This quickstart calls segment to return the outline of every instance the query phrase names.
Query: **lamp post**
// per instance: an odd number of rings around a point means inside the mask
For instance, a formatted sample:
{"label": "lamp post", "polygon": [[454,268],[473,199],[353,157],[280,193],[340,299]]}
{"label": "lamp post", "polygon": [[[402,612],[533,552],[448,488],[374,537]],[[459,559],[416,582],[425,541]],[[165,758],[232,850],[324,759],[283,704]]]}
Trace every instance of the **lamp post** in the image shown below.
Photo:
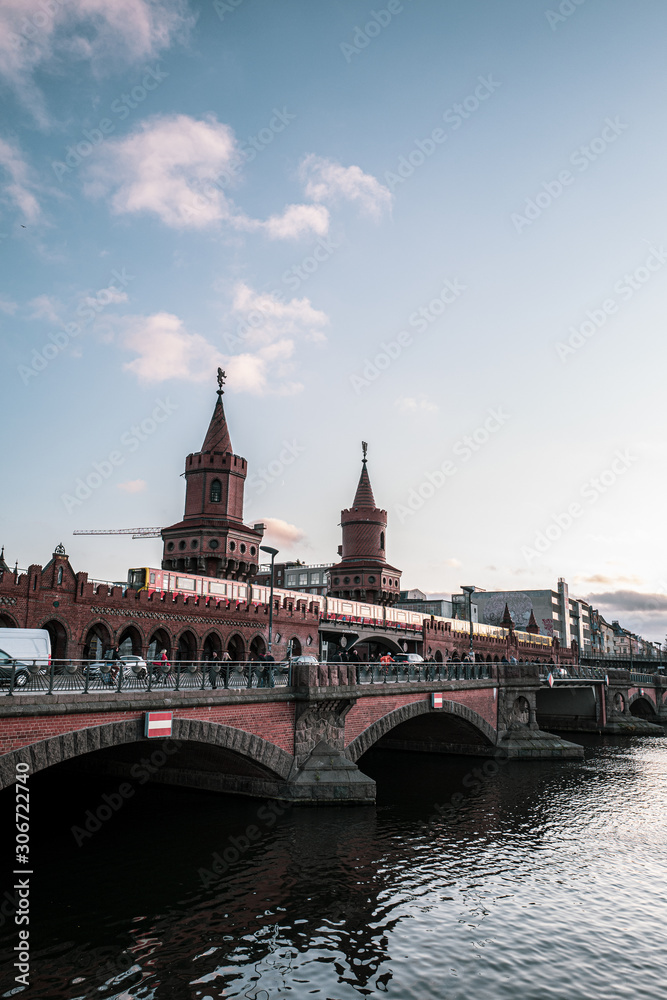
{"label": "lamp post", "polygon": [[468,594],[469,625],[470,643],[470,658],[472,663],[473,657],[473,631],[472,608],[472,593],[475,592],[475,586],[462,586],[462,591]]}
{"label": "lamp post", "polygon": [[271,655],[272,651],[273,625],[273,608],[274,586],[274,568],[275,558],[279,550],[268,546],[260,546],[260,550],[271,555],[271,572],[270,595],[269,623],[268,644],[268,654]]}

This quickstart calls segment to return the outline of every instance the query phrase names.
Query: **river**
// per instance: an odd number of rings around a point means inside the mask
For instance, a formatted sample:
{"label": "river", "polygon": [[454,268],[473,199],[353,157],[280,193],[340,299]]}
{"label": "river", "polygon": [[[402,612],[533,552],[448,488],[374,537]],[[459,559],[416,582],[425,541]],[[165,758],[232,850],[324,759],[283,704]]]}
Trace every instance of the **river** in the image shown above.
{"label": "river", "polygon": [[[478,759],[374,751],[362,760],[362,768],[379,782],[377,806],[284,808],[252,800],[147,784],[141,786],[90,836],[85,829],[86,813],[115,800],[120,780],[53,770],[30,778],[32,818],[31,987],[14,995],[10,953],[17,933],[7,918],[2,925],[2,996],[21,995],[48,1000],[83,998],[177,1000],[217,998],[354,1000],[386,996],[401,1000],[651,1000],[667,996],[667,738],[579,738],[586,746],[585,761],[494,764]],[[13,790],[3,794],[3,819],[13,804]]]}

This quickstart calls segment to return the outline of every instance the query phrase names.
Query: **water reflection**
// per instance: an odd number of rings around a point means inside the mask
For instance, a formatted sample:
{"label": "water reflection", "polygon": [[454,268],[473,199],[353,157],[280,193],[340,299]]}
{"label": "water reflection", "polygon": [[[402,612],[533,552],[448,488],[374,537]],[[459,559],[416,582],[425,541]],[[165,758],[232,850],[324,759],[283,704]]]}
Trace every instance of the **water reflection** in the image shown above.
{"label": "water reflection", "polygon": [[[45,773],[32,778],[36,838],[32,933],[35,949],[31,993],[59,1000],[105,996],[166,998],[322,996],[338,1000],[385,993],[400,998],[478,997],[482,1000],[659,997],[667,948],[655,930],[667,917],[662,890],[665,856],[667,740],[590,740],[586,762],[508,764],[484,771],[484,760],[379,752],[364,759],[363,768],[379,782],[377,807],[286,809],[268,824],[265,803],[147,785],[78,849],[70,829],[114,782]],[[15,940],[3,938],[3,960]]]}

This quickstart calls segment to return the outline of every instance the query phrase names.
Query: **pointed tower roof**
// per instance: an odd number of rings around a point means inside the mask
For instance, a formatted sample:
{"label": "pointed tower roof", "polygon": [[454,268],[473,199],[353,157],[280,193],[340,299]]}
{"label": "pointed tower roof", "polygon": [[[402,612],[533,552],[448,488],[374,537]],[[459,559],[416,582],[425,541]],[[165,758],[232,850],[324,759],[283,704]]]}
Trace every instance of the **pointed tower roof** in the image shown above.
{"label": "pointed tower roof", "polygon": [[534,612],[532,608],[531,608],[529,624],[526,627],[526,631],[530,633],[539,634],[539,627],[535,618]]}
{"label": "pointed tower roof", "polygon": [[506,602],[503,618],[501,624],[502,627],[511,630],[513,629],[513,622],[509,610],[508,605]]}
{"label": "pointed tower roof", "polygon": [[362,470],[353,505],[353,508],[363,507],[376,508],[374,497],[367,469],[367,442],[362,442],[363,455],[362,464]]}
{"label": "pointed tower roof", "polygon": [[218,397],[206,436],[201,449],[202,452],[210,452],[233,453],[232,445],[222,402],[224,373],[219,369],[218,379],[219,383]]}

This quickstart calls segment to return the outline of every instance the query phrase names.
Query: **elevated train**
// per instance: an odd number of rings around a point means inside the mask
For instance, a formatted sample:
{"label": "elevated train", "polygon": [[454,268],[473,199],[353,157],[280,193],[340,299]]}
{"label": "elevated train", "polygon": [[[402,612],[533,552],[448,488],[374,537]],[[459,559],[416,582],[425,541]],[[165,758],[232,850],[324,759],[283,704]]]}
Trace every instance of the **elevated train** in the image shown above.
{"label": "elevated train", "polygon": [[[468,635],[471,627],[468,621],[433,616],[403,608],[374,605],[364,602],[274,588],[274,600],[301,601],[319,606],[321,621],[358,624],[416,633],[422,633],[424,620],[449,623],[452,634]],[[256,604],[268,604],[270,600],[270,586],[252,584],[148,567],[141,567],[128,570],[128,588],[160,594],[177,594]],[[552,645],[552,637],[515,630],[519,642],[543,646],[547,655]],[[473,622],[473,635],[504,638],[508,631],[501,627]]]}

